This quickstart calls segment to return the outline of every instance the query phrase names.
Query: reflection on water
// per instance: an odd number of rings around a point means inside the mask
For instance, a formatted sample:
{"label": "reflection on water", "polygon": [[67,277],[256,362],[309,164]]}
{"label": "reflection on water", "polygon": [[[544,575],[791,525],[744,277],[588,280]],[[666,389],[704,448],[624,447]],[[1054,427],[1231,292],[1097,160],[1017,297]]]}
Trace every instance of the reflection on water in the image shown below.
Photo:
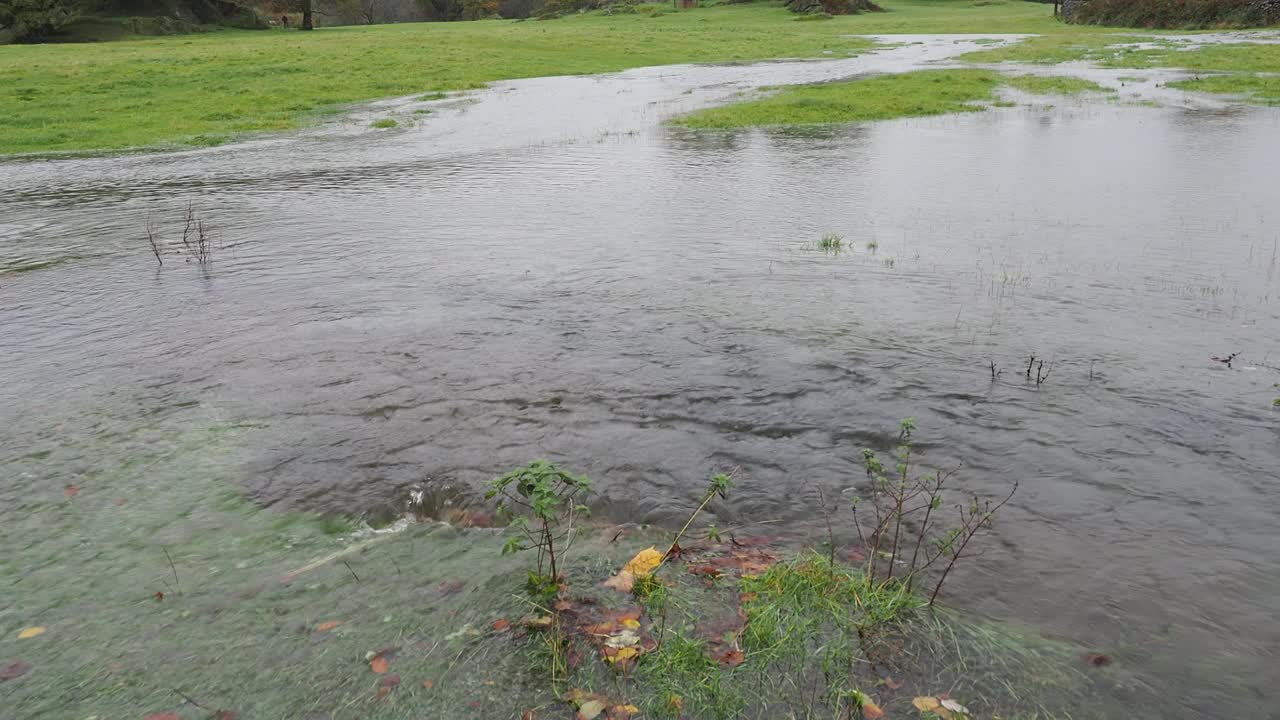
{"label": "reflection on water", "polygon": [[[663,522],[686,510],[708,472],[741,464],[744,474],[727,523],[772,518],[812,525],[816,493],[857,483],[859,448],[888,444],[899,417],[916,416],[928,463],[964,462],[966,488],[989,494],[1022,482],[986,556],[964,567],[949,589],[953,605],[1022,620],[1112,654],[1171,700],[1161,717],[1258,717],[1278,699],[1270,682],[1280,593],[1275,479],[1280,473],[1273,399],[1280,361],[1274,168],[1280,166],[1280,112],[1258,109],[1213,112],[1121,107],[1084,101],[804,133],[701,134],[660,126],[659,119],[745,86],[899,66],[968,49],[948,42],[833,63],[655,70],[510,83],[406,132],[353,135],[336,131],[178,155],[6,164],[0,182],[0,257],[9,268],[77,256],[55,269],[0,275],[0,433],[14,458],[47,441],[52,425],[92,426],[160,413],[206,412],[256,423],[242,471],[245,490],[261,504],[344,511],[392,504],[414,482],[475,487],[495,473],[538,455],[560,459],[598,479],[608,513]],[[174,242],[189,200],[211,221],[222,247],[211,269],[170,260],[158,271],[144,240],[148,216]],[[1030,354],[1055,362],[1052,379],[1038,389],[1021,374]],[[833,256],[804,250],[828,231],[841,234],[852,251]],[[35,481],[59,485],[74,468],[57,466]],[[1117,689],[1117,718],[1151,714],[1128,706]],[[1208,358],[1243,350],[1232,370]]]}

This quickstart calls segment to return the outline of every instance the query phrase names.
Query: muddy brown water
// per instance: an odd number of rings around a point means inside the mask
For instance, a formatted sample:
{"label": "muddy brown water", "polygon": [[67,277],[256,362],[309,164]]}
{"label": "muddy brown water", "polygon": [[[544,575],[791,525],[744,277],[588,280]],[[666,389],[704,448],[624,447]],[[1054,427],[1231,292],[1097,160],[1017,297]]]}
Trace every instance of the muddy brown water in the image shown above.
{"label": "muddy brown water", "polygon": [[[994,494],[1021,483],[983,556],[962,567],[947,593],[950,605],[1022,623],[1112,655],[1169,700],[1165,708],[1130,707],[1123,687],[1114,694],[1118,717],[1265,717],[1274,712],[1280,604],[1280,413],[1271,404],[1280,394],[1280,194],[1280,111],[1129,85],[1118,101],[1056,98],[980,113],[803,132],[694,133],[661,124],[666,117],[758,86],[915,68],[976,47],[969,38],[940,37],[846,61],[642,69],[613,75],[506,82],[458,100],[381,102],[315,131],[190,153],[0,163],[0,265],[12,271],[0,275],[0,435],[7,458],[22,456],[61,423],[100,429],[186,413],[258,422],[243,459],[243,489],[262,505],[357,513],[396,505],[415,484],[471,492],[496,472],[545,455],[596,478],[603,512],[623,519],[670,522],[690,506],[708,472],[742,467],[732,503],[715,518],[721,526],[770,519],[817,529],[817,487],[836,492],[858,484],[860,448],[889,446],[900,417],[916,417],[927,464],[964,463],[962,490]],[[219,249],[208,267],[169,254],[158,270],[144,239],[148,216],[174,251],[188,201],[212,226]],[[57,466],[31,481],[61,486],[95,462],[88,448],[78,462]],[[1023,376],[1031,354],[1054,363],[1042,387]],[[811,248],[828,231],[843,235],[847,252],[829,256]],[[371,133],[370,120],[390,116],[415,123]],[[1165,108],[1130,106],[1144,92],[1159,95]],[[1241,351],[1230,369],[1209,358]],[[1125,70],[1092,77],[1161,74]]]}

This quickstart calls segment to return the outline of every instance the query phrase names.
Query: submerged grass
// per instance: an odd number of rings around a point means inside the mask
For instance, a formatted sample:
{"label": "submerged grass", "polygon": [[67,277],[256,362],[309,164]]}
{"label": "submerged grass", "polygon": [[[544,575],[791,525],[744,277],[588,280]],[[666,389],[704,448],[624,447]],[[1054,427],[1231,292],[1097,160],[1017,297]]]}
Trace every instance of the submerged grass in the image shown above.
{"label": "submerged grass", "polygon": [[979,102],[993,100],[1002,76],[992,71],[967,69],[927,71],[873,77],[866,79],[785,88],[770,97],[696,112],[675,121],[689,128],[728,129],[757,126],[802,126],[937,115],[982,110]]}

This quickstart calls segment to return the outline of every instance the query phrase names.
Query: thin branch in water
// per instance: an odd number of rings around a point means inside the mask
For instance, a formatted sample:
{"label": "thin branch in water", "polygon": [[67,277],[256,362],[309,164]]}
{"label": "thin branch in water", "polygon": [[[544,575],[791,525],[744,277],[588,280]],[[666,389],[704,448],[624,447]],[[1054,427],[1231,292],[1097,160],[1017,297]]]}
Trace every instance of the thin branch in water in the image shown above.
{"label": "thin branch in water", "polygon": [[346,560],[343,560],[343,563],[355,579],[358,584],[361,580]]}
{"label": "thin branch in water", "polygon": [[172,559],[166,547],[161,547],[167,559],[172,571],[179,596],[183,595],[177,571]]}
{"label": "thin branch in water", "polygon": [[183,698],[185,702],[200,709],[204,710],[208,709],[180,690],[176,688],[170,688],[173,692]]}
{"label": "thin branch in water", "polygon": [[146,231],[149,243],[155,257],[160,267],[163,267],[163,261],[157,240],[156,239],[154,229],[154,222],[150,214],[147,216]]}

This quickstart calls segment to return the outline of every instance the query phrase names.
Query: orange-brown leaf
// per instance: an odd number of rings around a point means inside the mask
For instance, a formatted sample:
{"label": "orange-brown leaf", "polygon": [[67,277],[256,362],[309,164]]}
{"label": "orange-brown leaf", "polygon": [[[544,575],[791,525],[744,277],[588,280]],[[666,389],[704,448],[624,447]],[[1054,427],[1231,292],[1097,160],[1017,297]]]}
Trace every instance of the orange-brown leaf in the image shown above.
{"label": "orange-brown leaf", "polygon": [[327,632],[335,628],[341,624],[341,621],[326,621],[318,624],[315,628],[315,632]]}
{"label": "orange-brown leaf", "polygon": [[492,627],[495,632],[502,632],[510,628],[510,622],[505,619],[500,618],[494,622]]}
{"label": "orange-brown leaf", "polygon": [[734,667],[741,664],[745,659],[744,654],[739,649],[731,648],[716,655],[716,660],[722,665],[729,667]]}
{"label": "orange-brown leaf", "polygon": [[76,485],[72,484],[66,486],[64,490],[64,496],[69,498],[74,497],[79,494],[80,488]]}
{"label": "orange-brown leaf", "polygon": [[382,655],[380,654],[373,657],[370,661],[370,666],[372,671],[377,674],[383,674],[388,672],[389,668],[389,661]]}
{"label": "orange-brown leaf", "polygon": [[869,700],[864,700],[862,704],[862,709],[864,717],[874,720],[875,719],[884,717],[885,713],[879,706]]}

